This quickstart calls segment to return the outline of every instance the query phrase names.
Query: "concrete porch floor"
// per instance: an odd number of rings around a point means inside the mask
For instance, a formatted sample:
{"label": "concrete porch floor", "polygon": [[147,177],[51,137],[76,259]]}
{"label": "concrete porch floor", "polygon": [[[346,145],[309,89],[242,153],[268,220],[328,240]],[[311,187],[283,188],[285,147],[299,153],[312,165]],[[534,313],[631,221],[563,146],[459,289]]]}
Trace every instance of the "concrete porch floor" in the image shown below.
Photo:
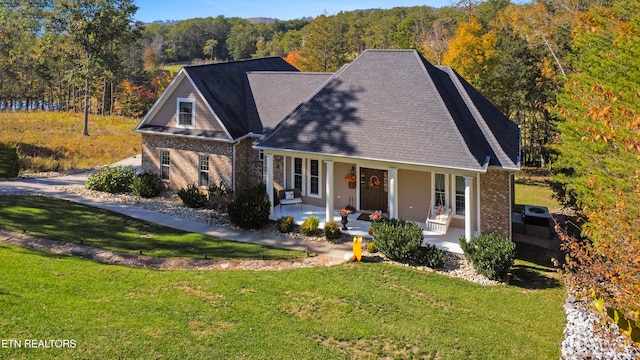
{"label": "concrete porch floor", "polygon": [[[423,233],[424,239],[422,245],[431,244],[443,250],[454,253],[462,254],[463,252],[459,244],[459,238],[464,236],[464,229],[449,227],[447,234],[438,234],[425,229],[425,223],[417,223],[423,228]],[[304,204],[301,205],[287,205],[280,207],[279,205],[274,208],[274,216],[276,219],[284,216],[293,216],[296,224],[301,225],[305,220],[311,216],[315,216],[319,218],[320,222],[319,228],[324,228],[325,224],[325,208]],[[368,233],[371,222],[357,219],[361,212],[356,212],[348,216],[347,230],[343,232],[353,236],[361,236],[366,239],[372,238]],[[340,225],[341,217],[338,212],[338,209],[334,209],[333,220]]]}

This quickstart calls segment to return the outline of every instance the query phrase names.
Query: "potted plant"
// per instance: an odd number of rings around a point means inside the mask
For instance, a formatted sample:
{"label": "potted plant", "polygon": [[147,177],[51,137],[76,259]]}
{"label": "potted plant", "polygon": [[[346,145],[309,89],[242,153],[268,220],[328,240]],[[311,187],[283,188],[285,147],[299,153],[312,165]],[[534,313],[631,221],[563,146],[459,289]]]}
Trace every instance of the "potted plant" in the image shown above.
{"label": "potted plant", "polygon": [[374,222],[379,221],[383,219],[382,211],[381,210],[377,210],[370,214],[369,217],[372,222]]}
{"label": "potted plant", "polygon": [[343,208],[339,210],[339,213],[341,217],[341,221],[342,225],[343,225],[342,230],[348,230],[346,226],[346,225],[348,222],[348,216],[351,212],[351,211],[345,208]]}

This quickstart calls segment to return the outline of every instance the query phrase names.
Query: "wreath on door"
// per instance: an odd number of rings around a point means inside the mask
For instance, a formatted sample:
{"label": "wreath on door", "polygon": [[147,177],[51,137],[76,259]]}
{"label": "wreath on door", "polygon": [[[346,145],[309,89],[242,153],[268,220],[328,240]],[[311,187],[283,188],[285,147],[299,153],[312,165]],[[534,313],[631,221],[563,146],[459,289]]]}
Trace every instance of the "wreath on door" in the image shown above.
{"label": "wreath on door", "polygon": [[380,182],[379,178],[375,175],[374,175],[370,177],[368,185],[371,187],[376,188],[380,186]]}

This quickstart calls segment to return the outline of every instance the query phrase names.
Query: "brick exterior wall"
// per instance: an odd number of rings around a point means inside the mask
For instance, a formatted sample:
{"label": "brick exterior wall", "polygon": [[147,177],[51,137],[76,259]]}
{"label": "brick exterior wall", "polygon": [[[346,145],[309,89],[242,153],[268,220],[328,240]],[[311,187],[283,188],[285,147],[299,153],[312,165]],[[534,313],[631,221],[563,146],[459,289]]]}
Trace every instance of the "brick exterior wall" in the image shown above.
{"label": "brick exterior wall", "polygon": [[489,169],[485,174],[481,175],[480,182],[481,192],[480,196],[481,208],[481,233],[494,233],[506,238],[511,238],[511,202],[511,172],[493,169]]}
{"label": "brick exterior wall", "polygon": [[[170,176],[167,185],[169,189],[176,190],[186,187],[190,184],[198,184],[199,168],[199,154],[209,154],[209,171],[210,183],[218,185],[222,183],[229,188],[233,188],[233,144],[214,141],[158,135],[142,134],[142,170],[156,174],[160,174],[160,152],[167,149],[170,153]],[[236,191],[244,189],[262,181],[263,166],[257,150],[250,148],[254,138],[246,138],[236,145]]]}
{"label": "brick exterior wall", "polygon": [[259,159],[259,151],[252,148],[252,144],[258,139],[253,137],[249,137],[242,140],[236,147],[236,190],[240,191],[266,181],[263,177],[264,169],[264,162]]}

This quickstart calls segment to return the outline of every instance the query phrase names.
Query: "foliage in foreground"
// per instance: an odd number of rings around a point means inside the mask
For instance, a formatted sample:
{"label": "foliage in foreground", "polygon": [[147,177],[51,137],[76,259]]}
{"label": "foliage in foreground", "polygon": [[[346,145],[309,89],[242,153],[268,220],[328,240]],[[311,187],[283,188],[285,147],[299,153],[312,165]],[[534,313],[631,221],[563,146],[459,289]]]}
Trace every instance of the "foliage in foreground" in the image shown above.
{"label": "foliage in foreground", "polygon": [[[379,263],[352,263],[338,266],[278,271],[155,271],[103,265],[79,258],[56,256],[0,243],[3,274],[0,280],[0,307],[3,312],[0,322],[1,335],[8,339],[76,339],[76,349],[1,349],[3,358],[38,359],[51,355],[66,359],[163,358],[208,359],[216,358],[325,359],[363,358],[516,359],[557,359],[565,320],[562,306],[566,292],[561,288],[546,288],[527,291],[515,286],[485,287],[433,273]],[[454,326],[445,326],[460,315],[465,319]]]}
{"label": "foliage in foreground", "polygon": [[495,234],[481,234],[472,238],[468,243],[464,237],[460,238],[460,245],[466,258],[472,263],[475,270],[490,279],[495,280],[504,280],[514,262],[515,256],[515,242]]}
{"label": "foliage in foreground", "polygon": [[232,223],[245,229],[259,229],[265,226],[269,221],[269,217],[271,209],[271,204],[266,193],[266,189],[264,184],[260,184],[256,186],[243,191],[237,194],[236,198],[228,205],[228,209],[229,217]]}
{"label": "foliage in foreground", "polygon": [[637,258],[640,251],[640,128],[640,69],[637,65],[640,54],[640,1],[617,1],[596,8],[580,17],[580,25],[575,32],[574,44],[577,55],[574,60],[575,73],[570,75],[565,91],[558,99],[557,115],[563,120],[559,126],[561,131],[560,142],[555,149],[560,153],[556,165],[558,174],[555,178],[557,194],[565,204],[574,206],[586,221],[579,239],[564,233],[564,245],[570,256],[567,263],[576,285],[601,298],[607,307],[623,309],[627,318],[640,324],[640,263]]}
{"label": "foliage in foreground", "polygon": [[442,266],[443,260],[443,252],[432,245],[422,247],[423,237],[423,230],[421,226],[417,224],[395,219],[372,222],[371,228],[375,243],[375,248],[391,260],[416,265],[428,266],[434,268]]}

